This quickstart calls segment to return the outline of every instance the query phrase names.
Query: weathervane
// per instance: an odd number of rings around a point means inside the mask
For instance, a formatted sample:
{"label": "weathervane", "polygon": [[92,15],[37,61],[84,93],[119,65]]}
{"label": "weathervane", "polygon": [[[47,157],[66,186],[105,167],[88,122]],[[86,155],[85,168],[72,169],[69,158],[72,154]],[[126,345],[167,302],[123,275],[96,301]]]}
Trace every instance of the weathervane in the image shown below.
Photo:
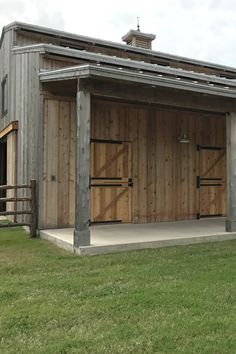
{"label": "weathervane", "polygon": [[137,31],[140,31],[140,28],[139,17],[137,17]]}

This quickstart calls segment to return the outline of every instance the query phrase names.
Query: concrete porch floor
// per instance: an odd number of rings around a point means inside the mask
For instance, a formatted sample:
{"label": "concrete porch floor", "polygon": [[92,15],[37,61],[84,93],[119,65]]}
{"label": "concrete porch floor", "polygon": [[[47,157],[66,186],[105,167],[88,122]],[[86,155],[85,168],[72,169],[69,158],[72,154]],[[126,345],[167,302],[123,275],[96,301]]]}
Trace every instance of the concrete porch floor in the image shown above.
{"label": "concrete porch floor", "polygon": [[236,239],[236,232],[232,233],[225,232],[225,218],[211,218],[211,219],[171,222],[167,222],[144,224],[112,224],[91,226],[91,245],[77,248],[73,246],[73,228],[40,230],[40,238],[46,239],[54,243],[58,246],[67,250],[83,255],[91,255],[138,249],[152,248],[156,248],[179,245],[183,245],[214,241],[219,241]]}

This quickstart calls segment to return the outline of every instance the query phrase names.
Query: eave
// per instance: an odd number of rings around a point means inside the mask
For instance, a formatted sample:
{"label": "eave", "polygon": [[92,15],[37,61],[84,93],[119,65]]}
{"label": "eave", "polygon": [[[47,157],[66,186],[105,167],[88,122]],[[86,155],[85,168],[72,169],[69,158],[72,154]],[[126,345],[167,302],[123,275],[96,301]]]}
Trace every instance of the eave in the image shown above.
{"label": "eave", "polygon": [[45,83],[48,82],[78,79],[79,78],[91,78],[117,81],[127,83],[133,83],[141,85],[148,85],[154,87],[162,87],[185,91],[217,96],[221,97],[236,98],[236,83],[229,89],[211,86],[204,84],[191,82],[183,80],[150,74],[142,73],[120,69],[87,64],[74,67],[50,71],[39,72],[40,81]]}

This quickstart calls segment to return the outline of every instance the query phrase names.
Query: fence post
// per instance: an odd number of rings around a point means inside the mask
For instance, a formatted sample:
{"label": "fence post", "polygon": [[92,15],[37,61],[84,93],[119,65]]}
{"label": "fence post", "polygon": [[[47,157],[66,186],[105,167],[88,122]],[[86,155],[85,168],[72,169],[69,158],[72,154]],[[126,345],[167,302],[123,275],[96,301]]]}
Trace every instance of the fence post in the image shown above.
{"label": "fence post", "polygon": [[37,199],[37,184],[36,180],[32,180],[30,181],[31,191],[31,207],[32,211],[31,218],[30,233],[31,237],[37,237]]}

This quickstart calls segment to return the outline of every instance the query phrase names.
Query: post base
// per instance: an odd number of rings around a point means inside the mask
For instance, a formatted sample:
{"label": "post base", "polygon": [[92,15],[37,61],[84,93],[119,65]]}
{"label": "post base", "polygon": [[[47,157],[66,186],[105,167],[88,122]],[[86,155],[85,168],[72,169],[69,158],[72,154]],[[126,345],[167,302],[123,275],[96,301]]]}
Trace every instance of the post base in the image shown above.
{"label": "post base", "polygon": [[236,221],[232,220],[226,220],[225,223],[226,232],[236,232]]}
{"label": "post base", "polygon": [[84,246],[90,246],[90,231],[89,229],[81,231],[75,230],[74,231],[74,245],[75,247]]}

